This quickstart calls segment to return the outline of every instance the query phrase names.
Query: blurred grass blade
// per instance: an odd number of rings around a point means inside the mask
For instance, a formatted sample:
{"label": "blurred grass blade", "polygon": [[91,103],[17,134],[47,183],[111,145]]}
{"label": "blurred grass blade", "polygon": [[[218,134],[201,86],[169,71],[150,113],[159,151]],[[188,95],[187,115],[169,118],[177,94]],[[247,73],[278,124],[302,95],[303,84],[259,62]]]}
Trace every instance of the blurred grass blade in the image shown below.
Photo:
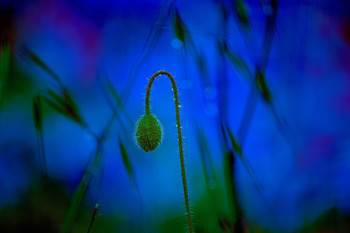
{"label": "blurred grass blade", "polygon": [[47,173],[47,167],[45,151],[44,146],[43,127],[43,119],[42,102],[42,98],[40,94],[39,94],[33,98],[33,109],[32,107],[33,114],[33,119],[36,132],[37,136],[37,144],[38,150],[42,164],[43,168],[43,176],[46,177]]}
{"label": "blurred grass blade", "polygon": [[1,51],[0,52],[0,88],[2,89],[5,85],[7,78],[9,70],[10,60],[10,48],[8,45],[4,45],[6,46],[3,46]]}
{"label": "blurred grass blade", "polygon": [[123,104],[122,103],[121,97],[119,95],[116,90],[113,86],[111,82],[108,79],[107,84],[108,90],[109,90],[116,101],[117,105],[117,106],[121,108]]}
{"label": "blurred grass blade", "polygon": [[235,13],[237,17],[239,24],[244,27],[242,28],[248,29],[249,27],[248,9],[248,7],[245,1],[243,0],[235,0],[233,1]]}
{"label": "blurred grass blade", "polygon": [[255,188],[261,197],[265,204],[267,209],[272,216],[273,214],[273,212],[265,198],[261,190],[260,186],[257,181],[256,177],[251,167],[245,157],[241,149],[241,148],[233,136],[233,134],[230,128],[226,124],[226,130],[228,133],[230,138],[232,149],[237,148],[234,150],[241,154],[240,155],[239,157],[242,163],[251,179],[255,187]]}
{"label": "blurred grass blade", "polygon": [[130,163],[128,154],[124,145],[122,141],[121,140],[120,138],[119,140],[119,145],[120,153],[121,153],[124,165],[127,170],[128,174],[130,179],[132,179],[132,168]]}
{"label": "blurred grass blade", "polygon": [[8,45],[4,45],[2,48],[0,47],[1,51],[0,49],[0,112],[2,109],[3,103],[5,95],[4,95],[6,83],[7,83],[8,76],[10,63],[10,48]]}
{"label": "blurred grass blade", "polygon": [[66,115],[66,114],[63,107],[45,96],[43,96],[44,101],[52,108],[56,111],[64,115]]}
{"label": "blurred grass blade", "polygon": [[23,45],[22,50],[23,54],[36,64],[42,69],[46,72],[62,87],[63,85],[59,77],[52,69],[47,66],[43,60],[28,48],[24,46]]}
{"label": "blurred grass blade", "polygon": [[[108,78],[107,76],[106,78],[107,88],[116,102],[117,103],[117,107],[122,110],[122,111],[127,119],[130,125],[132,125],[134,124],[130,116],[125,108],[121,97],[118,93],[116,89],[115,89],[113,85]],[[114,111],[116,111],[119,109],[113,108]]]}
{"label": "blurred grass blade", "polygon": [[42,99],[40,94],[35,97],[34,96],[33,103],[33,118],[34,124],[36,131],[42,131],[43,124],[42,107]]}
{"label": "blurred grass blade", "polygon": [[67,89],[63,88],[62,93],[63,97],[60,95],[51,90],[47,91],[50,97],[44,96],[43,97],[46,103],[52,108],[56,111],[60,113],[70,119],[71,119],[79,124],[83,127],[86,127],[86,125],[84,121],[83,121],[81,117],[76,103],[71,96]]}
{"label": "blurred grass blade", "polygon": [[260,69],[257,69],[256,73],[255,82],[256,80],[256,85],[258,89],[262,95],[264,100],[269,103],[271,102],[271,94],[266,82],[265,77],[265,75],[258,70]]}
{"label": "blurred grass blade", "polygon": [[61,229],[60,233],[65,233],[69,232],[76,217],[85,195],[89,181],[90,181],[90,172],[89,172],[84,175],[84,176],[76,191],[73,196],[71,204],[64,222]]}
{"label": "blurred grass blade", "polygon": [[[276,105],[276,101],[272,101],[271,93],[267,84],[265,77],[265,76],[257,67],[255,81],[256,87],[270,108],[271,111],[273,115],[278,129],[287,143],[292,153],[296,156],[297,152],[294,147],[296,143],[297,140],[287,122],[281,113],[278,113],[275,106]],[[252,96],[255,93],[251,93]],[[254,92],[254,90],[251,91]]]}
{"label": "blurred grass blade", "polygon": [[92,215],[92,219],[91,220],[88,228],[87,233],[89,233],[91,229],[95,219],[99,216],[98,215],[96,216],[99,205],[100,204],[96,204]]}
{"label": "blurred grass blade", "polygon": [[232,132],[228,127],[227,129],[228,133],[231,143],[232,147],[235,152],[236,153],[241,157],[243,156],[241,147],[240,146],[234,136]]}
{"label": "blurred grass blade", "polygon": [[[222,49],[218,48],[218,53],[216,70],[216,74],[215,74],[217,82],[216,82],[218,105],[220,121],[225,122],[227,121],[228,114],[230,107],[229,109],[229,104],[230,98],[228,98],[229,94],[229,88],[230,90],[228,83],[229,83],[228,62],[226,58]],[[220,43],[221,42],[216,43],[219,45]]]}
{"label": "blurred grass blade", "polygon": [[251,88],[249,92],[248,98],[246,103],[245,106],[242,119],[239,125],[238,134],[238,140],[239,138],[241,148],[243,147],[245,142],[246,136],[250,127],[253,116],[258,102],[258,94],[255,88]]}
{"label": "blurred grass blade", "polygon": [[261,65],[260,67],[262,72],[264,73],[266,69],[269,57],[271,47],[274,34],[276,26],[278,11],[278,0],[270,0],[269,4],[264,5],[266,3],[263,3],[263,8],[265,12],[265,28],[263,40],[263,45],[262,58]]}
{"label": "blurred grass blade", "polygon": [[235,67],[244,75],[247,79],[251,77],[252,75],[248,66],[244,59],[239,55],[234,53],[228,46],[226,43],[222,43],[224,44],[219,44],[219,49],[223,51],[223,53],[227,56],[229,60],[233,65]]}
{"label": "blurred grass blade", "polygon": [[225,231],[229,224],[231,220],[233,224],[234,232],[244,232],[242,224],[241,219],[244,218],[244,213],[239,203],[238,198],[235,180],[235,158],[234,151],[230,147],[230,140],[227,139],[227,123],[221,122],[220,125],[221,133],[223,137],[224,144],[223,145],[223,164],[224,178],[226,193],[228,201],[228,204],[232,217],[233,218],[224,222],[219,219],[220,228]]}
{"label": "blurred grass blade", "polygon": [[182,20],[178,11],[178,9],[175,10],[174,27],[176,36],[185,46],[185,33],[186,31]]}
{"label": "blurred grass blade", "polygon": [[187,29],[185,22],[181,19],[180,13],[176,10],[175,15],[175,24],[174,22],[175,32],[177,37],[185,46],[185,41],[188,42],[188,47],[184,47],[185,52],[186,51],[188,50],[191,54],[200,72],[200,76],[202,83],[204,85],[204,89],[212,86],[210,80],[208,69],[208,67],[206,63],[204,55],[203,55],[198,51],[196,47],[196,43],[193,40],[190,33]]}
{"label": "blurred grass blade", "polygon": [[209,145],[207,141],[204,133],[202,129],[197,125],[196,129],[197,133],[198,142],[201,156],[203,170],[206,182],[207,188],[209,189],[213,189],[213,188],[216,184],[216,179],[212,157],[210,153],[210,149],[208,145]]}
{"label": "blurred grass blade", "polygon": [[62,90],[63,96],[67,104],[66,106],[67,110],[67,112],[69,112],[73,119],[75,119],[79,124],[83,124],[83,121],[80,114],[78,110],[78,107],[76,103],[73,99],[72,96],[69,91],[65,88],[64,87],[63,92]]}
{"label": "blurred grass blade", "polygon": [[[220,227],[223,231],[224,232],[230,232],[234,233],[236,232],[240,232],[245,233],[241,231],[235,231],[235,228],[233,224],[226,218],[221,218],[220,220],[219,218],[219,223]],[[228,229],[229,231],[226,230]]]}
{"label": "blurred grass blade", "polygon": [[297,139],[297,138],[286,120],[282,113],[277,111],[276,108],[275,104],[271,103],[269,105],[275,120],[277,127],[290,149],[291,153],[295,156],[299,153],[298,152],[294,146],[298,144]]}
{"label": "blurred grass blade", "polygon": [[[258,101],[258,95],[261,94],[264,100],[267,101],[267,100],[271,101],[271,95],[266,83],[264,76],[260,71],[258,67],[257,67],[255,71],[255,74],[254,79],[249,80],[249,84],[251,88],[249,92],[248,99],[245,105],[245,107],[243,115],[238,131],[238,137],[240,141],[241,145],[242,148],[243,146],[245,141],[246,135],[250,126],[253,115]],[[267,102],[270,103],[272,102]]]}
{"label": "blurred grass blade", "polygon": [[134,85],[137,77],[137,75],[143,64],[152,51],[160,37],[162,26],[166,21],[168,17],[169,12],[172,8],[175,0],[169,0],[163,2],[160,12],[150,27],[150,31],[145,41],[145,44],[137,60],[132,67],[122,94],[123,100],[127,101]]}
{"label": "blurred grass blade", "polygon": [[66,105],[66,103],[65,99],[58,94],[51,90],[48,90],[48,93],[53,100],[60,105]]}
{"label": "blurred grass blade", "polygon": [[[224,157],[224,171],[225,183],[228,201],[231,212],[233,218],[233,222],[236,227],[239,228],[239,221],[241,218],[243,213],[240,205],[238,201],[237,191],[235,181],[234,161],[235,162],[234,154],[230,151],[225,150]],[[243,232],[238,230],[237,232]]]}
{"label": "blurred grass blade", "polygon": [[71,204],[61,229],[59,233],[66,233],[70,232],[73,224],[76,218],[77,214],[85,196],[86,191],[88,186],[95,175],[100,165],[102,156],[102,149],[104,141],[105,140],[114,120],[114,113],[104,128],[100,136],[96,138],[97,142],[97,146],[96,151],[93,155],[89,160],[84,172],[83,176],[73,196]]}
{"label": "blurred grass blade", "polygon": [[188,36],[189,38],[189,47],[192,48],[192,53],[197,66],[199,68],[200,76],[202,83],[204,86],[204,88],[211,88],[212,86],[210,79],[209,71],[208,71],[209,69],[206,62],[204,55],[203,55],[196,49],[195,44],[192,40],[190,36]]}
{"label": "blurred grass blade", "polygon": [[101,151],[102,143],[100,143],[93,157],[89,161],[86,167],[82,178],[73,196],[70,207],[61,228],[60,233],[66,233],[70,232],[73,224],[75,220],[82,203],[86,193],[88,185],[89,185],[92,179],[95,174],[100,162],[101,158]]}
{"label": "blurred grass blade", "polygon": [[[193,58],[199,70],[200,74],[199,76],[201,81],[204,86],[204,88],[212,87],[209,75],[208,68],[207,64],[206,63],[204,55],[201,54],[197,49],[195,43],[192,39],[190,32],[187,32],[187,38],[186,38],[188,41],[188,50],[190,51]],[[187,50],[187,48],[184,49]]]}

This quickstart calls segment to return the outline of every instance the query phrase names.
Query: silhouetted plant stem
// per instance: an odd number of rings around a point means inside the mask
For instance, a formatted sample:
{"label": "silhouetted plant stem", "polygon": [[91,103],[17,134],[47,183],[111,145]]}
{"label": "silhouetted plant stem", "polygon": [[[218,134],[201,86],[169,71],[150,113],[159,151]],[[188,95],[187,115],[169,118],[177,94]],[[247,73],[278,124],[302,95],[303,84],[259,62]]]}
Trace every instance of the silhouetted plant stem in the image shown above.
{"label": "silhouetted plant stem", "polygon": [[44,144],[43,123],[44,119],[42,109],[42,98],[40,94],[38,94],[33,100],[33,106],[32,110],[33,116],[33,120],[35,128],[37,139],[37,148],[39,156],[40,163],[42,176],[45,179],[47,175],[47,166],[45,153]]}
{"label": "silhouetted plant stem", "polygon": [[96,204],[92,215],[92,219],[91,220],[88,228],[87,233],[89,233],[92,227],[94,221],[96,217],[97,212],[99,205],[100,204]]}
{"label": "silhouetted plant stem", "polygon": [[40,158],[43,171],[42,172],[43,177],[46,178],[48,174],[47,173],[47,165],[45,152],[44,145],[43,131],[39,131],[35,134],[37,134],[37,144]]}
{"label": "silhouetted plant stem", "polygon": [[96,172],[101,160],[102,154],[102,150],[103,144],[112,126],[115,119],[115,114],[113,113],[110,117],[108,121],[101,134],[99,135],[95,133],[91,130],[87,124],[85,126],[85,131],[95,137],[97,143],[97,147],[95,152],[88,162],[82,178],[72,198],[72,202],[69,209],[61,228],[60,233],[66,233],[70,232],[73,224],[75,220],[79,209],[82,203],[86,193],[88,186]]}
{"label": "silhouetted plant stem", "polygon": [[192,223],[190,209],[189,199],[188,194],[188,190],[186,178],[185,169],[183,150],[182,134],[181,129],[179,108],[180,104],[179,104],[177,87],[175,81],[173,77],[169,72],[165,71],[158,71],[153,75],[149,81],[147,88],[145,103],[145,109],[146,115],[151,113],[150,112],[150,108],[149,104],[150,100],[150,93],[152,84],[155,78],[159,76],[160,75],[164,75],[168,76],[172,83],[172,89],[174,93],[175,106],[176,118],[176,122],[178,135],[179,149],[181,168],[181,172],[183,185],[185,204],[188,219],[189,229],[190,233],[192,233],[193,232],[192,227]]}

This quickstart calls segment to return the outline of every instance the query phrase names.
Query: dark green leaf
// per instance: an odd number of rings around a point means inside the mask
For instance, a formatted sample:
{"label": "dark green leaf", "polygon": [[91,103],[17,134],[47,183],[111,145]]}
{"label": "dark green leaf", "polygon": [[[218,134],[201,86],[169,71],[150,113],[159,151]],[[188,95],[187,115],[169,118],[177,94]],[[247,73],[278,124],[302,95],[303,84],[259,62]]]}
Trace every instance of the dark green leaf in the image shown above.
{"label": "dark green leaf", "polygon": [[[238,155],[242,163],[252,180],[256,189],[261,196],[262,198],[265,203],[268,210],[271,211],[268,204],[265,199],[261,191],[261,189],[257,181],[256,177],[253,172],[246,159],[245,158],[244,154],[243,154],[240,146],[234,137],[232,132],[229,127],[226,127],[228,133],[230,138],[233,149]],[[233,164],[235,158],[234,157],[233,153],[228,153],[225,160],[229,167],[232,163]],[[234,166],[233,168],[232,166],[232,173],[229,169],[230,174],[234,174],[233,171]],[[240,232],[242,231],[238,231],[236,232]]]}
{"label": "dark green leaf", "polygon": [[43,97],[46,103],[51,107],[58,112],[71,119],[83,126],[85,126],[83,121],[79,113],[77,106],[75,102],[72,98],[67,89],[63,89],[63,97],[51,90],[48,90],[48,93],[51,98],[45,97],[46,96]]}
{"label": "dark green leaf", "polygon": [[42,103],[41,96],[40,94],[35,97],[34,96],[33,103],[33,119],[36,131],[42,131],[43,122],[42,109]]}
{"label": "dark green leaf", "polygon": [[244,59],[244,58],[237,54],[236,54],[231,50],[229,48],[225,42],[222,46],[223,51],[226,56],[228,57],[231,62],[240,72],[249,77],[251,74],[247,64]]}
{"label": "dark green leaf", "polygon": [[70,207],[61,228],[60,233],[66,233],[71,232],[72,226],[78,214],[78,212],[81,206],[85,196],[88,186],[95,175],[96,171],[100,164],[102,153],[101,155],[100,147],[99,147],[96,152],[90,160],[85,169],[84,172],[82,179],[80,181],[79,185],[75,191],[74,195],[73,195]]}
{"label": "dark green leaf", "polygon": [[174,22],[174,26],[176,35],[179,40],[184,44],[185,42],[185,30],[183,22],[178,11],[179,10],[176,10]]}
{"label": "dark green leaf", "polygon": [[247,12],[247,10],[248,12],[246,3],[242,0],[235,0],[234,3],[235,10],[239,23],[246,28],[250,27],[249,26],[249,21]]}
{"label": "dark green leaf", "polygon": [[[240,204],[238,200],[237,192],[234,175],[235,173],[234,169],[235,157],[232,151],[226,151],[224,154],[224,160],[223,169],[224,173],[226,190],[228,201],[228,206],[232,215],[233,220],[232,218],[234,224],[237,224],[242,216],[242,210]],[[236,231],[239,232],[243,232],[241,231]]]}
{"label": "dark green leaf", "polygon": [[256,85],[257,87],[260,91],[265,101],[270,102],[271,102],[271,95],[265,79],[265,75],[259,71],[257,71],[255,81],[256,79]]}
{"label": "dark green leaf", "polygon": [[63,106],[66,105],[66,102],[63,97],[62,97],[58,94],[51,90],[48,90],[48,93],[53,100],[59,104]]}
{"label": "dark green leaf", "polygon": [[111,93],[114,99],[116,100],[118,107],[122,107],[122,102],[121,98],[114,87],[113,88],[112,82],[111,84],[109,80],[108,79],[107,85],[108,89]]}
{"label": "dark green leaf", "polygon": [[43,97],[44,101],[52,108],[56,111],[64,115],[66,115],[66,114],[62,106],[59,105],[50,99],[44,96]]}
{"label": "dark green leaf", "polygon": [[199,148],[201,156],[203,171],[206,182],[208,188],[211,188],[214,183],[215,181],[216,183],[216,177],[213,163],[208,142],[204,133],[202,129],[197,125],[196,129],[197,133]]}
{"label": "dark green leaf", "polygon": [[240,146],[234,136],[232,132],[228,126],[227,129],[231,142],[233,150],[240,156],[242,156],[242,151]]}
{"label": "dark green leaf", "polygon": [[128,154],[124,145],[122,141],[119,138],[119,148],[121,153],[125,168],[127,169],[128,174],[131,179],[132,176],[132,170],[128,155]]}
{"label": "dark green leaf", "polygon": [[0,52],[0,89],[1,87],[2,89],[6,82],[8,74],[10,61],[10,50],[9,46],[4,46]]}
{"label": "dark green leaf", "polygon": [[62,83],[60,79],[56,73],[50,68],[46,65],[42,59],[33,52],[26,47],[23,47],[22,50],[24,53],[24,54],[28,56],[30,60],[31,60],[35,63],[46,72],[56,81],[61,85],[62,85]]}
{"label": "dark green leaf", "polygon": [[84,124],[82,119],[78,110],[77,104],[76,103],[72,97],[72,96],[66,88],[64,88],[63,91],[63,95],[66,102],[66,108],[67,112],[69,112],[72,118],[80,124]]}
{"label": "dark green leaf", "polygon": [[113,109],[117,114],[117,110],[119,113],[119,109],[123,111],[124,114],[128,121],[129,121],[130,125],[133,125],[133,122],[130,116],[124,106],[123,103],[121,96],[119,95],[117,91],[114,87],[113,85],[108,78],[107,76],[106,79],[106,83],[108,91],[110,92],[112,96],[115,100],[117,104],[117,108],[113,107]]}

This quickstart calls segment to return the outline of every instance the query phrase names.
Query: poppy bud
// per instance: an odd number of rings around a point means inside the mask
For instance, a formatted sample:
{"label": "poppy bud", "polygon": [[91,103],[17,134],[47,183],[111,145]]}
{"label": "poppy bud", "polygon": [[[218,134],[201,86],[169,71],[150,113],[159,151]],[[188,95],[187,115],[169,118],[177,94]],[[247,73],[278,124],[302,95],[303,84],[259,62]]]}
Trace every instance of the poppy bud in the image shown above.
{"label": "poppy bud", "polygon": [[152,151],[156,149],[161,142],[162,136],[162,128],[159,122],[153,114],[145,114],[139,121],[137,125],[136,137],[138,145],[146,152]]}

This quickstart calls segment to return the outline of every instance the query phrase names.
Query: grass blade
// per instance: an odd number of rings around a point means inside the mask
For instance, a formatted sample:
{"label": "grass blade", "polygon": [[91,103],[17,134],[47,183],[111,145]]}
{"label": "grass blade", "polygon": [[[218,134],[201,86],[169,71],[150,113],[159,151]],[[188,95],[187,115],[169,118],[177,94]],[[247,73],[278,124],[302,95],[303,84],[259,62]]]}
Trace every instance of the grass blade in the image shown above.
{"label": "grass blade", "polygon": [[22,46],[22,53],[27,57],[33,62],[46,72],[62,87],[63,85],[58,75],[48,66],[46,64],[41,58],[28,48],[24,46]]}
{"label": "grass blade", "polygon": [[95,219],[99,216],[98,215],[96,216],[99,205],[100,204],[96,204],[93,212],[91,221],[88,228],[87,233],[89,233],[91,229]]}
{"label": "grass blade", "polygon": [[120,138],[119,141],[119,145],[120,153],[121,153],[124,165],[128,173],[130,179],[132,179],[132,169],[129,158],[128,154],[124,145],[122,141],[121,140]]}
{"label": "grass blade", "polygon": [[[263,72],[264,72],[267,66],[269,56],[273,38],[276,26],[278,11],[278,7],[279,3],[278,0],[271,0],[268,6],[266,6],[262,5],[265,10],[266,17],[265,18],[265,29],[264,33],[263,44],[262,59],[260,67],[262,71]],[[266,3],[261,3],[264,4]]]}
{"label": "grass blade", "polygon": [[237,70],[242,74],[243,74],[247,81],[250,77],[252,77],[252,74],[244,58],[239,55],[235,53],[228,47],[227,43],[223,43],[218,45],[220,51],[221,49],[228,59]]}
{"label": "grass blade", "polygon": [[235,181],[234,176],[235,172],[234,171],[234,165],[235,161],[234,154],[232,151],[226,151],[224,155],[224,169],[225,181],[226,189],[229,205],[231,208],[231,212],[233,217],[233,221],[234,225],[237,230],[237,232],[242,232],[241,226],[240,224],[240,220],[243,216],[243,213],[240,205],[238,201],[238,199]]}
{"label": "grass blade", "polygon": [[83,120],[79,112],[76,102],[75,102],[66,88],[64,88],[62,92],[63,96],[63,97],[60,95],[51,90],[48,90],[48,93],[51,98],[44,96],[43,97],[46,103],[52,108],[59,113],[74,121],[79,124],[84,128],[86,127],[86,123]]}
{"label": "grass blade", "polygon": [[101,149],[102,145],[100,144],[99,144],[96,152],[93,157],[88,163],[83,176],[73,196],[72,201],[64,222],[60,231],[60,233],[66,233],[70,232],[79,210],[85,196],[87,189],[87,188],[91,181],[99,165],[99,163],[101,159]]}
{"label": "grass blade", "polygon": [[178,11],[178,9],[176,9],[175,12],[174,24],[174,28],[176,35],[176,36],[185,46],[185,33],[186,31],[182,20]]}
{"label": "grass blade", "polygon": [[43,170],[43,177],[46,177],[47,173],[47,165],[45,151],[44,146],[43,127],[43,119],[42,102],[42,98],[40,94],[33,98],[33,106],[32,110],[33,114],[33,120],[37,136],[37,145],[39,154],[41,159]]}
{"label": "grass blade", "polygon": [[4,46],[0,52],[0,87],[2,87],[5,85],[9,70],[10,60],[10,50],[9,46]]}
{"label": "grass blade", "polygon": [[6,45],[2,47],[2,50],[0,50],[0,110],[2,109],[2,105],[4,100],[4,92],[7,80],[9,70],[10,62],[10,47],[7,45]]}
{"label": "grass blade", "polygon": [[240,146],[234,136],[231,130],[228,128],[227,130],[228,132],[232,147],[235,153],[239,155],[241,157],[243,156],[241,147]]}
{"label": "grass blade", "polygon": [[[125,108],[121,97],[110,81],[106,75],[106,85],[108,90],[111,94],[114,100],[116,101],[117,105],[116,107],[112,106],[112,104],[109,104],[116,113],[117,115],[117,110],[120,109],[121,109],[128,121],[130,125],[132,125],[134,124],[130,116]],[[106,97],[108,96],[106,95],[105,95]]]}
{"label": "grass blade", "polygon": [[235,139],[231,130],[227,125],[226,128],[226,129],[229,135],[231,143],[232,148],[237,148],[234,150],[241,153],[241,155],[239,157],[242,163],[248,174],[252,180],[253,184],[254,184],[255,188],[261,197],[268,211],[271,215],[272,216],[274,216],[274,213],[270,207],[261,190],[260,185],[259,185],[256,177],[253,171],[242,151],[241,148],[237,142],[237,140]]}
{"label": "grass blade", "polygon": [[32,108],[33,114],[33,118],[34,124],[36,131],[42,131],[43,124],[42,107],[42,98],[40,94],[35,97],[34,96],[33,103],[33,110]]}
{"label": "grass blade", "polygon": [[210,149],[208,145],[209,145],[202,129],[197,125],[196,129],[197,133],[197,137],[201,156],[203,170],[206,182],[207,188],[211,190],[214,186],[216,182],[216,178],[214,170],[214,167],[211,154],[210,153]]}
{"label": "grass blade", "polygon": [[132,88],[136,80],[137,76],[138,73],[146,59],[150,54],[155,46],[157,42],[160,37],[162,26],[165,22],[167,19],[169,11],[171,10],[173,6],[174,0],[167,0],[169,1],[164,1],[159,14],[150,27],[151,29],[148,35],[144,46],[139,56],[138,55],[138,59],[134,64],[129,75],[128,74],[127,82],[123,91],[122,96],[125,101],[127,101]]}
{"label": "grass blade", "polygon": [[255,79],[257,88],[260,92],[261,93],[263,98],[266,102],[271,103],[271,94],[266,82],[265,77],[265,75],[258,70],[257,70]]}
{"label": "grass blade", "polygon": [[243,28],[247,29],[249,28],[249,24],[248,11],[248,7],[244,0],[235,0],[233,1],[235,13],[239,23]]}

